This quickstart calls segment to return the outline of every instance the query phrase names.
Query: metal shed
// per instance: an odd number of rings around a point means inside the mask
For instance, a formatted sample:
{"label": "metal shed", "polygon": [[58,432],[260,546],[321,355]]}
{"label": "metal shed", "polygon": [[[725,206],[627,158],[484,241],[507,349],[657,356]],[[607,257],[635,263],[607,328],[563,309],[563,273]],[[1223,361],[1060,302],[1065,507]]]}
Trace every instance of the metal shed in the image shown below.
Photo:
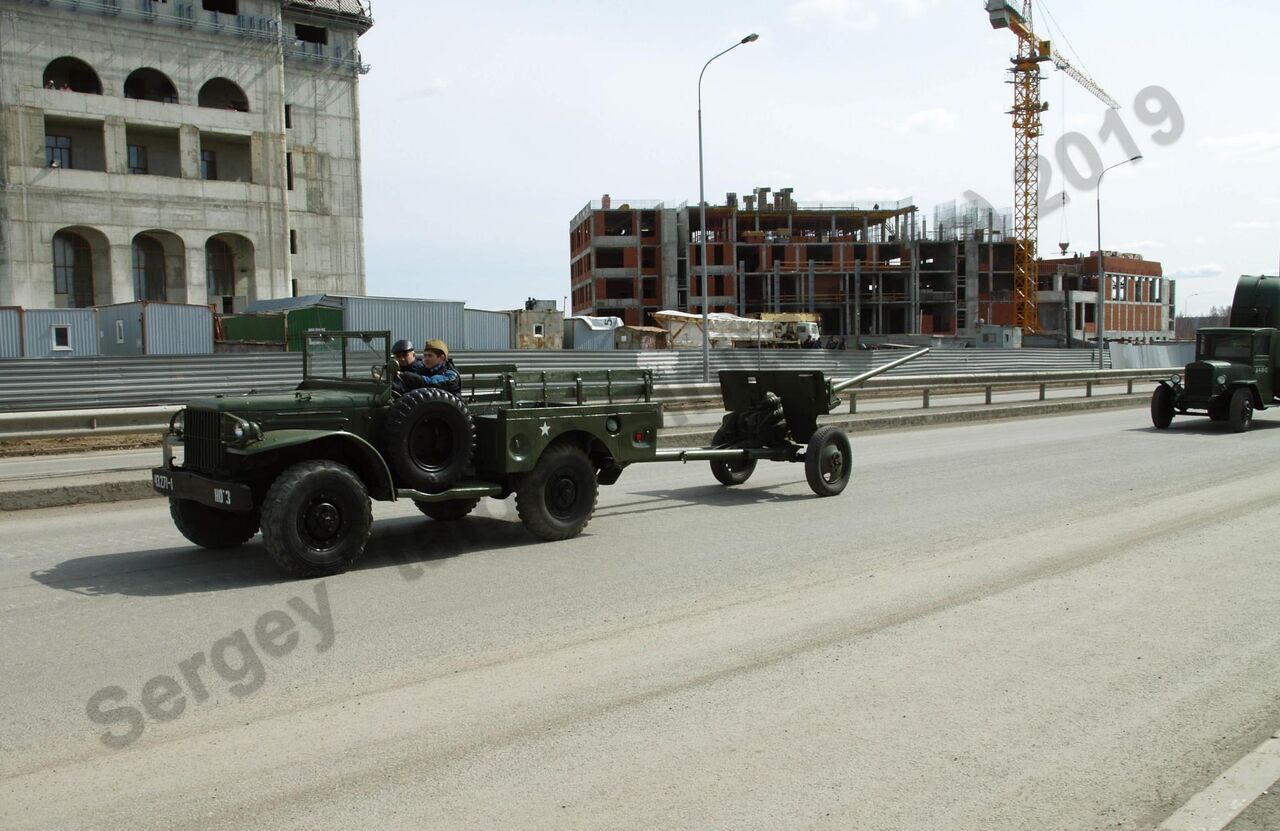
{"label": "metal shed", "polygon": [[600,317],[576,316],[564,320],[564,347],[579,350],[613,350],[615,346],[614,330],[622,325],[622,319],[617,317]]}
{"label": "metal shed", "polygon": [[98,335],[97,310],[93,308],[79,309],[27,309],[22,311],[23,357],[67,357],[93,356],[98,354]]}
{"label": "metal shed", "polygon": [[98,322],[100,354],[111,356],[136,355],[168,355],[211,354],[213,350],[213,311],[207,306],[138,301],[137,302],[98,307]]}
{"label": "metal shed", "polygon": [[443,339],[454,349],[465,343],[464,302],[410,298],[351,296],[326,294],[303,297],[253,301],[245,310],[250,313],[294,310],[315,307],[337,308],[342,310],[342,328],[349,330],[390,331],[393,339],[406,338],[419,342],[434,338]]}
{"label": "metal shed", "polygon": [[22,310],[18,307],[0,307],[0,358],[15,358],[22,357]]}
{"label": "metal shed", "polygon": [[464,315],[465,325],[465,341],[458,347],[470,350],[508,350],[512,348],[512,321],[510,313],[473,309],[465,309]]}

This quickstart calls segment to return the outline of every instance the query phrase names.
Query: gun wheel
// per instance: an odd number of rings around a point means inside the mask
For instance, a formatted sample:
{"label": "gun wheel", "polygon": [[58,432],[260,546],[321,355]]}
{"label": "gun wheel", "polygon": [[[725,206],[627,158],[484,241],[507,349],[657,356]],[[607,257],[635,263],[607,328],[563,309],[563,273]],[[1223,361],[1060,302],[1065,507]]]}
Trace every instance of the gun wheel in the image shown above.
{"label": "gun wheel", "polygon": [[595,468],[585,452],[574,445],[560,444],[548,447],[541,455],[533,470],[522,478],[516,489],[517,512],[526,528],[536,537],[550,541],[567,539],[578,535],[587,525],[594,511],[598,490]]}
{"label": "gun wheel", "polygon": [[[745,461],[735,461],[713,460],[709,462],[714,477],[722,484],[726,486],[735,486],[745,483],[755,470],[756,462],[753,458]],[[723,425],[712,438],[712,445],[718,448],[723,445],[730,444],[733,439]]]}
{"label": "gun wheel", "polygon": [[847,433],[838,427],[828,425],[817,429],[808,442],[805,455],[805,470],[808,483],[813,492],[820,496],[836,496],[844,490],[851,476],[852,468],[852,449]]}

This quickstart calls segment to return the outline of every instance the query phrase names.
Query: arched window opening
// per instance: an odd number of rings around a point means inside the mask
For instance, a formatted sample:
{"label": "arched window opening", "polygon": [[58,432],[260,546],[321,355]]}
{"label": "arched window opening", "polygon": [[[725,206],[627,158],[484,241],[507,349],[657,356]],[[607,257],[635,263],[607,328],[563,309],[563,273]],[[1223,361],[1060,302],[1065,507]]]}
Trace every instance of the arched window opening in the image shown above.
{"label": "arched window opening", "polygon": [[161,244],[152,237],[141,235],[134,238],[132,249],[134,288],[135,300],[156,301],[163,301],[167,300],[165,260],[165,253]]}
{"label": "arched window opening", "polygon": [[44,88],[98,95],[102,95],[102,85],[95,71],[84,61],[70,57],[61,57],[49,63],[43,73],[42,84]]}
{"label": "arched window opening", "polygon": [[200,90],[198,96],[198,107],[232,110],[242,112],[249,112],[249,107],[247,97],[241,88],[233,82],[224,78],[214,78],[205,83]]}
{"label": "arched window opening", "polygon": [[179,103],[176,88],[167,76],[157,70],[149,68],[144,68],[133,71],[126,80],[124,86],[125,97],[134,99],[155,101],[165,103]]}
{"label": "arched window opening", "polygon": [[55,306],[61,308],[85,308],[93,305],[94,297],[92,253],[88,241],[80,235],[69,231],[60,231],[53,236],[53,261]]}

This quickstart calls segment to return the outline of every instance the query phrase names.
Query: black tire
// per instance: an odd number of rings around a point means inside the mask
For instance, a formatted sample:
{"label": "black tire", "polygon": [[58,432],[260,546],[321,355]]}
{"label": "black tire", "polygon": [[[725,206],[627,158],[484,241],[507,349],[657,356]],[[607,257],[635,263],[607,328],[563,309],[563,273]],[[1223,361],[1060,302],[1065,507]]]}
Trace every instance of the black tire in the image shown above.
{"label": "black tire", "polygon": [[[722,484],[726,486],[733,486],[743,484],[750,478],[756,467],[756,460],[752,459],[745,461],[738,461],[710,460],[710,466],[714,477]],[[717,448],[733,443],[732,437],[723,425],[712,438],[712,446]]]}
{"label": "black tire", "polygon": [[1156,429],[1167,429],[1170,425],[1174,416],[1174,394],[1170,388],[1162,384],[1154,390],[1150,405],[1152,423]]}
{"label": "black tire", "polygon": [[1220,422],[1228,420],[1228,417],[1225,406],[1210,406],[1208,410],[1208,415],[1211,420],[1216,422]]}
{"label": "black tire", "polygon": [[550,541],[567,539],[578,535],[587,525],[594,511],[598,490],[594,466],[584,451],[573,445],[559,444],[548,447],[542,454],[532,471],[521,478],[516,490],[516,507],[523,524],[535,537]]}
{"label": "black tire", "polygon": [[348,570],[363,553],[370,531],[372,519],[369,498],[364,484],[354,472],[339,463],[326,460],[300,462],[281,473],[268,490],[262,509],[262,532],[265,545],[273,560],[291,576],[306,577],[336,574]]}
{"label": "black tire", "polygon": [[436,521],[457,521],[467,516],[479,503],[480,499],[461,499],[436,502],[416,501],[416,506],[424,515]]}
{"label": "black tire", "polygon": [[399,397],[392,405],[384,423],[383,440],[386,456],[399,483],[406,487],[429,493],[438,493],[447,489],[462,477],[471,460],[475,445],[475,428],[473,419],[467,407],[458,397],[438,388],[428,387],[409,391]]}
{"label": "black tire", "polygon": [[805,466],[806,478],[811,489],[819,496],[836,496],[844,490],[851,476],[852,468],[852,449],[847,433],[838,427],[828,425],[817,429],[808,442],[805,455]]}
{"label": "black tire", "polygon": [[211,549],[222,549],[240,546],[259,532],[259,513],[257,509],[243,512],[224,511],[207,506],[193,500],[169,498],[170,514],[175,526],[184,537],[195,545]]}
{"label": "black tire", "polygon": [[1241,387],[1233,391],[1228,408],[1228,414],[1231,427],[1234,432],[1239,433],[1247,431],[1251,424],[1253,416],[1253,405],[1252,396],[1249,390]]}

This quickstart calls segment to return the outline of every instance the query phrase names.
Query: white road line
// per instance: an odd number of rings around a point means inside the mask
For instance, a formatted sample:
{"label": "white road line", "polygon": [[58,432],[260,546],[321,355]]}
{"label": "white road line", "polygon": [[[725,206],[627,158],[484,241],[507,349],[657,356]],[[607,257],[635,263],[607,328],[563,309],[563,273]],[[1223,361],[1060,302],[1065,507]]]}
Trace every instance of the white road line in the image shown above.
{"label": "white road line", "polygon": [[1280,780],[1280,734],[1275,734],[1221,775],[1210,785],[1195,796],[1159,826],[1159,831],[1220,831],[1240,814],[1274,783]]}

